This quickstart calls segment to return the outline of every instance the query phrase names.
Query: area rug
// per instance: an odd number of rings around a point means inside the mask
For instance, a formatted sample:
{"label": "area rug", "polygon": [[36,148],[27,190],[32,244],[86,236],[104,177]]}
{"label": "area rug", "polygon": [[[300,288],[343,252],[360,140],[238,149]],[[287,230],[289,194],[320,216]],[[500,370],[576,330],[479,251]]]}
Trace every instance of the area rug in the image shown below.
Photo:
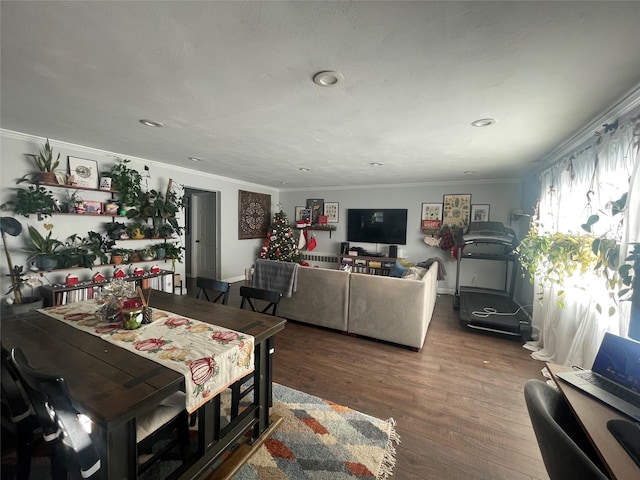
{"label": "area rug", "polygon": [[302,480],[385,479],[391,475],[395,464],[395,445],[400,442],[393,419],[381,420],[317,397],[274,383],[273,390],[274,403],[271,411],[283,418],[282,424],[236,475],[233,480]]}
{"label": "area rug", "polygon": [[[233,480],[382,480],[391,476],[395,463],[395,446],[400,442],[393,419],[381,420],[317,397],[274,383],[272,413],[281,416],[283,420],[279,427],[272,435],[236,474]],[[165,477],[179,465],[175,458],[155,465],[141,476],[141,480],[156,480]],[[49,478],[49,462],[44,451],[42,455],[32,460],[32,479]],[[2,469],[0,477],[4,480],[15,479],[15,456],[11,453],[2,457]],[[231,395],[223,394],[221,401],[223,410],[228,412]]]}

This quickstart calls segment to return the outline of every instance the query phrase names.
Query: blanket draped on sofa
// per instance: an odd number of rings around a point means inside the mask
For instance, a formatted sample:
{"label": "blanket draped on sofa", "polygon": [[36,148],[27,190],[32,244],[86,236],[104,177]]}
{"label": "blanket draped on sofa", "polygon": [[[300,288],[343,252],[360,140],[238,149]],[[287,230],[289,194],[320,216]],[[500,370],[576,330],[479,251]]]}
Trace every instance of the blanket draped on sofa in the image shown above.
{"label": "blanket draped on sofa", "polygon": [[253,279],[253,287],[268,290],[276,291],[287,297],[291,297],[292,293],[296,291],[297,285],[297,275],[299,265],[296,263],[262,259],[256,259],[255,268]]}

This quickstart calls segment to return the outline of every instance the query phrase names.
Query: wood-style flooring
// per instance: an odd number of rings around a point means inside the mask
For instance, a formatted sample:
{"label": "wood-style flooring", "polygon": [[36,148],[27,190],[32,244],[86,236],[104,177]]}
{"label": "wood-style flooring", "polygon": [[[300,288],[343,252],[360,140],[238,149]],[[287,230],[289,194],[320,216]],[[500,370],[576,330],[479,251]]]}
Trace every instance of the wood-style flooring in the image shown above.
{"label": "wood-style flooring", "polygon": [[[443,295],[438,298],[424,347],[417,353],[401,347],[290,321],[276,339],[273,374],[274,381],[383,419],[393,417],[402,442],[397,447],[397,462],[392,479],[398,480],[434,480],[445,479],[468,480],[491,480],[548,479],[528,416],[523,396],[523,386],[529,378],[543,378],[540,372],[544,364],[531,358],[520,342],[504,336],[480,333],[463,329],[453,308],[451,296]],[[233,284],[229,305],[239,306],[238,284]]]}

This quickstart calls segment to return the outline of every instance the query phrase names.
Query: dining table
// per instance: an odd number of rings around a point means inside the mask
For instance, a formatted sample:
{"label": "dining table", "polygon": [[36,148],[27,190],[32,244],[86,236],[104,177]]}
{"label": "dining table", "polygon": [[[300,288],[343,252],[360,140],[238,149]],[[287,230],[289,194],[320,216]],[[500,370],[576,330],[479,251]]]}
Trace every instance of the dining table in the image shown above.
{"label": "dining table", "polygon": [[[70,395],[77,410],[91,418],[97,430],[95,437],[102,461],[102,478],[110,480],[137,479],[136,418],[148,412],[173,393],[185,390],[185,376],[179,372],[69,325],[39,311],[33,311],[17,316],[3,314],[0,333],[3,346],[8,349],[18,347],[24,352],[32,367],[40,371],[64,377],[69,387]],[[221,422],[220,393],[214,396],[197,409],[197,451],[173,473],[172,479],[199,479],[214,466],[218,466],[225,453],[244,443],[260,445],[274,428],[274,422],[268,413],[271,402],[271,365],[275,335],[285,328],[285,319],[225,305],[211,303],[188,296],[157,291],[153,291],[151,307],[181,315],[209,324],[234,330],[254,337],[254,389],[252,402],[230,423]],[[226,471],[237,471],[238,465],[232,465]]]}

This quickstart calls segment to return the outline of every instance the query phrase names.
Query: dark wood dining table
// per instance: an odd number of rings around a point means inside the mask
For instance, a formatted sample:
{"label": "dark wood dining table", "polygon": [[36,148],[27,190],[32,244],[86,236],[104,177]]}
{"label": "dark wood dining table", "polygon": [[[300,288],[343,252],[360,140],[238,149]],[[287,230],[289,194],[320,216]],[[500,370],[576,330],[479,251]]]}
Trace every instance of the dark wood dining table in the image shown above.
{"label": "dark wood dining table", "polygon": [[[103,478],[111,480],[137,479],[136,432],[136,417],[154,408],[159,402],[175,392],[184,389],[184,375],[36,311],[17,317],[6,315],[2,317],[1,330],[2,343],[6,349],[18,347],[22,349],[33,367],[44,372],[63,376],[68,383],[71,396],[78,411],[89,416],[99,429],[98,445],[103,461]],[[274,336],[285,327],[286,320],[229,306],[211,303],[191,297],[153,291],[150,306],[251,335],[255,338],[254,399],[250,406],[228,425],[221,428],[220,399],[218,395],[198,409],[198,450],[191,460],[180,468],[176,476],[181,479],[197,479],[216,462],[223,453],[243,439],[246,432],[252,430],[252,443],[260,443],[269,432],[270,424],[269,409],[271,389],[270,362]]]}

